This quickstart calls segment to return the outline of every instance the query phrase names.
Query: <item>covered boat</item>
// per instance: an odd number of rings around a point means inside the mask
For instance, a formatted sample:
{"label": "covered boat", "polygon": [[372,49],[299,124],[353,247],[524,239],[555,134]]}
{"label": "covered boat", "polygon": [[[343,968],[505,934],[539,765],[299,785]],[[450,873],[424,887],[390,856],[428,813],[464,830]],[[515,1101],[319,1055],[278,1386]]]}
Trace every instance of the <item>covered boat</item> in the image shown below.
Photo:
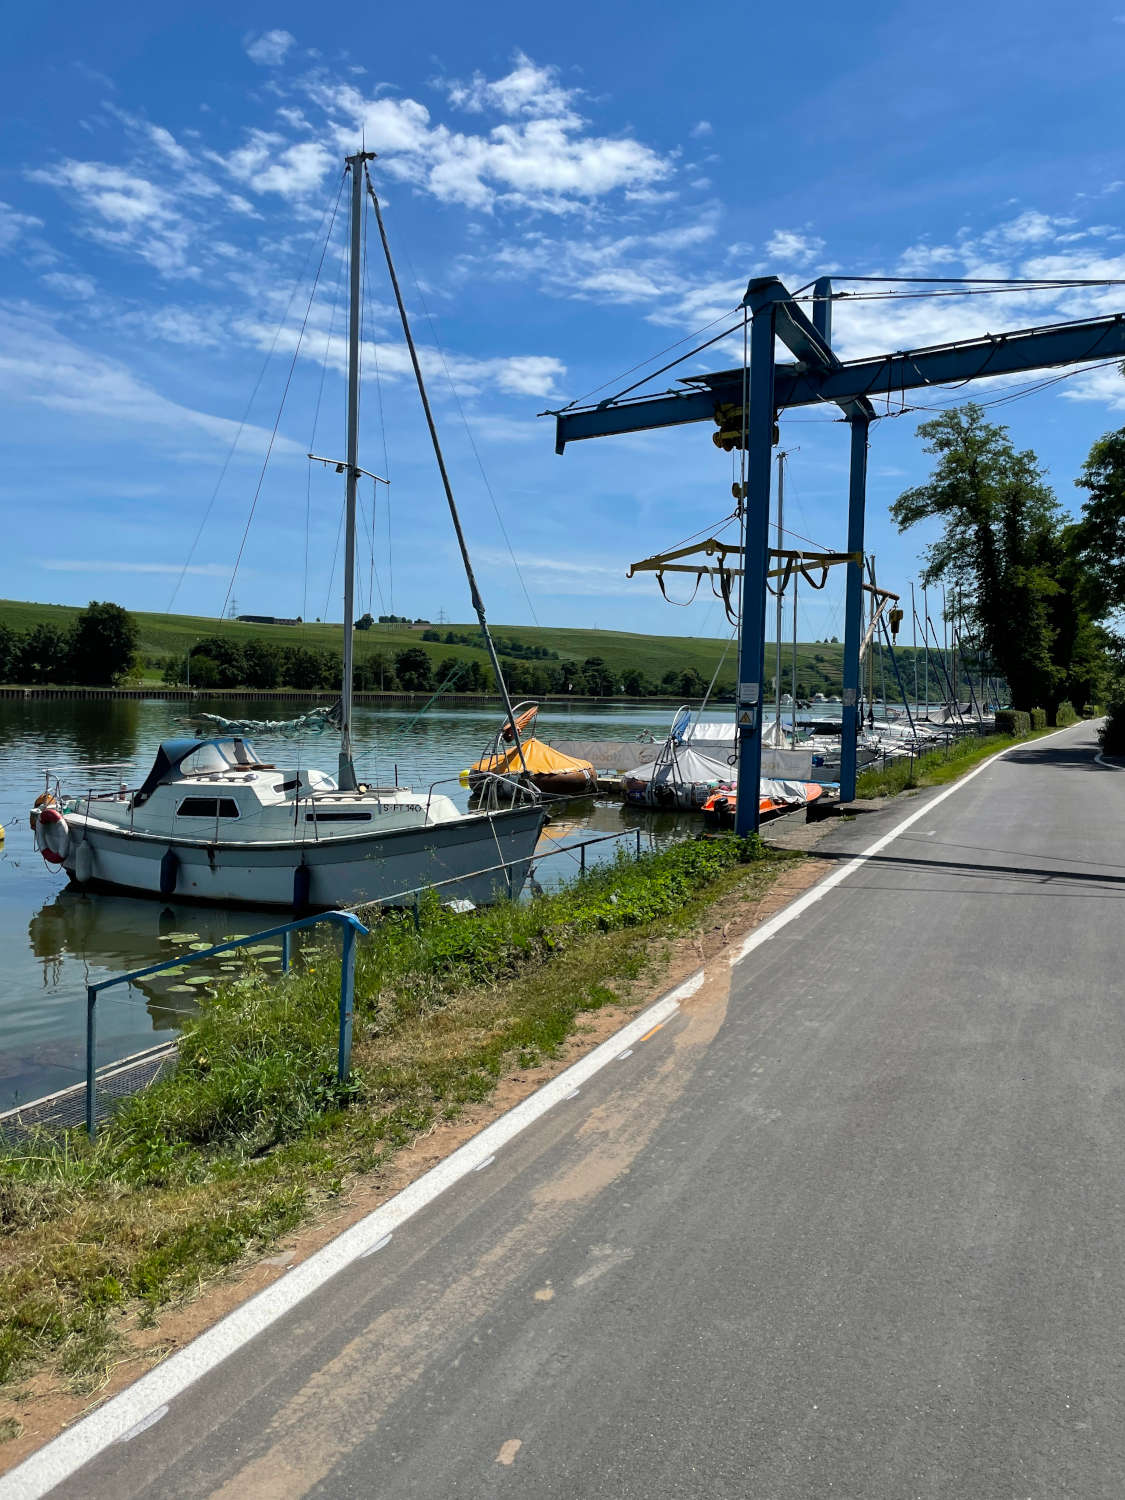
{"label": "covered boat", "polygon": [[[766,778],[760,780],[759,818],[774,816],[814,802],[823,794],[823,787],[819,783]],[[705,827],[718,829],[733,829],[738,794],[734,787],[718,789],[702,806]]]}
{"label": "covered boat", "polygon": [[625,801],[631,804],[672,810],[697,811],[717,789],[732,786],[733,769],[726,761],[706,755],[690,747],[669,739],[657,760],[635,766],[623,778]]}
{"label": "covered boat", "polygon": [[[513,719],[505,721],[489,749],[467,772],[467,781],[471,791],[478,797],[491,791],[501,795],[509,795],[512,787],[530,784],[545,794],[560,796],[592,795],[597,790],[597,774],[591,761],[565,754],[533,736],[523,737],[522,730],[533,725],[538,709],[538,704],[522,704],[513,710]],[[519,735],[518,743],[512,726]]]}

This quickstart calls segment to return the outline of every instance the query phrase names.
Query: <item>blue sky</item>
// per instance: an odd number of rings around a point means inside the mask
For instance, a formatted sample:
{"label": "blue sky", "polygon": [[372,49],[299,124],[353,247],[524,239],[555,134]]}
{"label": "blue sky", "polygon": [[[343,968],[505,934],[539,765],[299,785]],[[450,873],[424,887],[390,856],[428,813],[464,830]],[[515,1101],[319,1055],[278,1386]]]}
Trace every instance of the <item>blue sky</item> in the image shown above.
{"label": "blue sky", "polygon": [[[359,27],[353,6],[194,5],[21,8],[7,17],[0,152],[0,389],[4,410],[4,596],[65,602],[111,597],[131,607],[220,614],[229,590],[243,611],[340,618],[340,480],[304,461],[316,421],[316,451],[336,454],[343,440],[340,211],[235,580],[232,575],[340,181],[343,154],[366,136],[491,618],[712,635],[724,628],[717,604],[672,609],[650,580],[625,580],[627,563],[716,523],[730,511],[731,464],[703,426],[553,449],[553,424],[535,414],[598,387],[736,307],[749,275],[775,273],[795,287],[818,273],[1125,277],[1125,174],[1119,85],[1125,69],[1125,0],[1076,6],[1066,27],[1053,3],[900,4],[844,13],[835,5],[722,13],[681,5],[455,6],[440,0],[425,7],[372,7]],[[375,243],[365,329],[362,463],[392,478],[375,516],[374,565],[361,553],[360,593],[376,610],[466,620],[471,610]],[[834,338],[843,357],[1125,307],[1123,289],[837,306]],[[1019,445],[1037,449],[1065,505],[1081,499],[1071,483],[1093,439],[1125,421],[1125,381],[1113,369],[1087,372],[996,411]],[[847,433],[822,415],[798,411],[782,425],[791,460],[786,512],[798,533],[828,547],[844,546]],[[905,412],[874,426],[867,534],[887,586],[907,584],[923,537],[896,535],[886,506],[928,471],[914,428],[929,413]],[[841,588],[832,585],[802,619],[802,635],[842,634]],[[691,360],[682,373],[736,362],[736,342]],[[513,568],[489,484],[532,602]]]}

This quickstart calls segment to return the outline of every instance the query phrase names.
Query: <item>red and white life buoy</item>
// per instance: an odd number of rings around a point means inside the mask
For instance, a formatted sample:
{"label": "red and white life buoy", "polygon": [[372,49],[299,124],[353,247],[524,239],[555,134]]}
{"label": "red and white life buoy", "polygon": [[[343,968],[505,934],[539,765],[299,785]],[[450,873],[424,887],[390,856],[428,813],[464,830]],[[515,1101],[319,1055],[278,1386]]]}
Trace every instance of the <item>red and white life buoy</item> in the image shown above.
{"label": "red and white life buoy", "polygon": [[55,806],[47,805],[40,808],[36,829],[36,846],[46,860],[53,864],[62,864],[66,856],[69,843],[70,829],[65,817]]}

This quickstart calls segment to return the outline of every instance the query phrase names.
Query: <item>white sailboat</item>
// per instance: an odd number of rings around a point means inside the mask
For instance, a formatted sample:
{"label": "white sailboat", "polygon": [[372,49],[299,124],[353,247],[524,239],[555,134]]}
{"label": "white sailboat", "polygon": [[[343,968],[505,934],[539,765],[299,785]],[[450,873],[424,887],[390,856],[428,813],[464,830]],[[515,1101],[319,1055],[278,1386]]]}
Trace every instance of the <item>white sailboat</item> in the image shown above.
{"label": "white sailboat", "polygon": [[48,860],[64,868],[76,883],[182,899],[298,910],[412,901],[416,890],[436,887],[442,900],[467,899],[477,904],[519,893],[547,815],[533,789],[521,790],[516,805],[464,813],[445,795],[397,786],[370,786],[357,781],[352,753],[352,689],[356,505],[358,453],[361,226],[365,184],[376,214],[392,284],[473,599],[518,750],[521,744],[465,544],[376,198],[365,166],[373,153],[361,152],[345,159],[352,179],[347,459],[337,468],[346,472],[346,532],[343,672],[340,714],[341,740],[337,774],[275,765],[259,756],[248,738],[237,733],[163,743],[144,782],[133,791],[70,798],[51,782],[31,813],[37,847]]}

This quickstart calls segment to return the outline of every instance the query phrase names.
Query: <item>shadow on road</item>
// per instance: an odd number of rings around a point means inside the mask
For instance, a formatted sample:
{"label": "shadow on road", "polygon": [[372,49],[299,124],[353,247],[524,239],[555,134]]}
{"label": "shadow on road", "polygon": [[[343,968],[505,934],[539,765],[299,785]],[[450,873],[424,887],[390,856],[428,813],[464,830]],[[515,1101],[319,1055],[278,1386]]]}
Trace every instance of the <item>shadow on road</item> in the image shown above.
{"label": "shadow on road", "polygon": [[[982,863],[969,860],[924,858],[920,856],[882,854],[869,856],[864,864],[904,873],[912,871],[944,874],[976,880],[994,878],[1056,888],[1052,894],[1060,894],[1057,888],[1059,884],[1072,884],[1088,888],[1089,894],[1121,894],[1125,889],[1125,875],[1101,874],[1087,871],[1026,865]],[[853,852],[815,849],[808,851],[811,857],[830,863],[846,862],[856,857]]]}
{"label": "shadow on road", "polygon": [[1028,765],[1036,767],[1054,766],[1067,767],[1101,773],[1105,769],[1094,760],[1097,747],[1085,743],[1078,745],[1041,745],[1030,744],[1025,747],[1009,751],[1005,757],[1005,763]]}

